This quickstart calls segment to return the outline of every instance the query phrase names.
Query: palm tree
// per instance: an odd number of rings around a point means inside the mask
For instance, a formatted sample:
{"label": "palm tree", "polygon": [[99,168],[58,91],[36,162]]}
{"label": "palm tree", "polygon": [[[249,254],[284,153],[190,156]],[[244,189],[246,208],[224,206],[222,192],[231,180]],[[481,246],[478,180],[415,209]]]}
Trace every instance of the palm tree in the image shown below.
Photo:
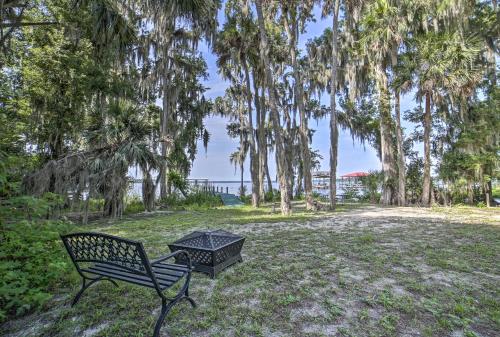
{"label": "palm tree", "polygon": [[[349,92],[349,100],[354,100],[359,92],[359,88],[363,86],[363,81],[357,81],[357,77],[362,73],[363,67],[356,59],[356,56],[349,52],[354,49],[354,36],[356,29],[356,24],[359,20],[359,14],[364,4],[363,0],[329,0],[324,2],[323,11],[323,15],[332,14],[332,31],[326,30],[320,40],[329,37],[327,41],[323,41],[323,45],[317,54],[314,46],[312,51],[315,57],[319,56],[323,64],[330,64],[330,73],[326,75],[327,68],[317,62],[316,67],[322,68],[319,73],[320,80],[318,90],[324,90],[326,84],[324,79],[329,78],[330,102],[330,189],[330,208],[335,210],[337,190],[336,188],[337,172],[338,148],[338,135],[339,113],[336,100],[339,86]],[[343,14],[344,18],[344,28],[342,33],[340,29],[340,8],[343,2],[345,9]],[[339,63],[342,63],[343,74],[339,74]],[[342,62],[346,54],[350,54],[347,62]],[[339,38],[343,38],[343,43],[339,49]]]}
{"label": "palm tree", "polygon": [[[394,119],[396,123],[395,130],[396,147],[397,189],[397,199],[398,205],[403,206],[406,204],[405,168],[406,165],[403,150],[403,132],[401,126],[401,91],[407,91],[410,81],[400,75],[401,64],[400,50],[403,49],[404,41],[407,37],[408,25],[402,10],[404,3],[397,1],[379,0],[367,8],[367,12],[364,20],[365,28],[370,30],[365,34],[366,42],[370,41],[370,48],[378,44],[382,50],[378,58],[387,58],[391,61],[386,62],[386,67],[391,67],[391,86],[394,92]],[[381,123],[381,127],[385,129],[393,128],[388,125],[388,123]],[[390,140],[386,137],[382,137],[382,144],[386,145]],[[385,201],[387,204],[387,195]]]}
{"label": "palm tree", "polygon": [[331,109],[330,128],[330,207],[333,211],[336,206],[336,191],[338,147],[338,133],[337,118],[336,99],[337,77],[338,56],[338,52],[337,48],[338,44],[339,18],[340,0],[334,0],[332,21],[332,59],[331,68],[330,91],[330,105]]}
{"label": "palm tree", "polygon": [[240,196],[241,198],[245,196],[244,175],[244,162],[247,155],[248,149],[248,147],[246,143],[242,143],[243,147],[238,147],[237,151],[236,151],[232,153],[231,154],[229,158],[230,159],[230,163],[234,165],[235,167],[235,173],[238,166],[239,166],[240,170],[240,190],[239,188]]}
{"label": "palm tree", "polygon": [[[299,35],[299,22],[303,22],[310,16],[312,8],[313,2],[309,1],[303,2],[304,1],[296,2],[293,1],[282,5],[282,15],[284,23],[284,27],[288,37],[288,42],[290,53],[290,57],[294,80],[294,93],[297,107],[299,112],[300,124],[299,130],[301,155],[302,159],[301,172],[303,176],[306,205],[306,209],[314,209],[312,190],[311,155],[309,145],[309,134],[308,119],[306,115],[304,100],[305,96],[301,71],[297,57],[297,46]],[[299,179],[298,185],[302,184]]]}
{"label": "palm tree", "polygon": [[[180,0],[156,1],[140,1],[132,5],[132,9],[140,12],[144,16],[146,24],[151,26],[147,35],[140,40],[141,44],[137,51],[137,58],[145,63],[150,70],[146,80],[141,82],[146,92],[154,92],[158,90],[163,98],[162,103],[163,109],[160,118],[160,130],[161,154],[165,159],[173,153],[173,141],[174,137],[170,131],[174,129],[175,121],[175,107],[177,99],[178,89],[173,83],[176,77],[189,70],[189,66],[184,68],[178,53],[179,48],[194,50],[201,38],[206,37],[208,41],[213,41],[217,23],[217,10],[219,6],[219,0],[200,1],[192,0]],[[165,161],[160,170],[160,198],[168,196],[167,180],[168,174],[168,168]],[[128,2],[120,3],[125,9],[129,9]],[[191,31],[185,31],[186,24],[190,27]]]}
{"label": "palm tree", "polygon": [[256,9],[260,34],[260,46],[261,44],[260,54],[261,60],[264,65],[265,75],[271,113],[270,115],[272,122],[276,144],[276,153],[278,161],[278,175],[280,184],[281,198],[281,211],[283,215],[290,215],[292,211],[290,197],[290,186],[287,177],[289,170],[289,164],[286,158],[285,150],[278,109],[277,104],[275,80],[273,75],[269,57],[269,45],[267,35],[262,7],[262,0],[255,0]]}
{"label": "palm tree", "polygon": [[124,210],[124,198],[128,190],[130,181],[127,175],[129,168],[135,166],[143,169],[143,175],[147,177],[147,168],[158,168],[162,160],[154,151],[150,137],[153,126],[141,107],[127,100],[117,98],[114,103],[110,104],[105,112],[107,116],[107,124],[100,123],[99,119],[95,119],[84,140],[85,148],[79,151],[70,152],[58,159],[49,161],[38,170],[26,178],[26,188],[35,195],[42,194],[50,190],[52,184],[56,185],[55,193],[66,196],[74,190],[87,195],[83,218],[85,224],[88,218],[88,207],[90,198],[97,196],[104,199],[103,214],[113,218],[120,217]]}
{"label": "palm tree", "polygon": [[416,56],[415,72],[418,77],[418,97],[425,97],[425,106],[423,123],[424,129],[424,166],[422,200],[422,205],[429,206],[431,199],[431,176],[430,139],[432,123],[432,113],[433,103],[440,100],[440,91],[444,90],[461,99],[460,111],[463,119],[465,118],[466,103],[463,102],[472,94],[474,86],[479,82],[481,74],[474,63],[480,52],[479,42],[474,38],[462,38],[459,33],[438,33],[430,32],[416,38],[415,44]]}
{"label": "palm tree", "polygon": [[395,58],[397,57],[397,51],[403,41],[404,35],[407,29],[405,21],[400,18],[398,14],[398,8],[388,0],[376,0],[368,6],[362,20],[363,34],[360,40],[360,47],[369,62],[371,66],[371,72],[376,82],[379,98],[380,130],[382,170],[384,175],[384,180],[382,198],[382,204],[393,204],[395,197],[396,165],[394,157],[393,140],[393,126],[390,109],[389,80],[387,71],[391,65],[396,64]]}
{"label": "palm tree", "polygon": [[[246,117],[242,115],[240,119],[240,128],[245,129],[246,139],[249,143],[250,161],[250,169],[252,184],[252,204],[255,208],[259,206],[261,194],[259,184],[259,161],[254,129],[253,122],[253,114],[252,103],[253,99],[250,72],[249,68],[252,64],[252,60],[256,60],[255,49],[255,38],[257,29],[251,17],[242,16],[242,14],[232,10],[232,16],[227,18],[227,21],[218,36],[214,49],[218,57],[217,63],[219,70],[225,78],[231,80],[232,84],[242,89],[238,91],[244,96],[246,101],[247,115]],[[243,78],[244,85],[238,82]],[[228,8],[232,9],[229,3]]]}

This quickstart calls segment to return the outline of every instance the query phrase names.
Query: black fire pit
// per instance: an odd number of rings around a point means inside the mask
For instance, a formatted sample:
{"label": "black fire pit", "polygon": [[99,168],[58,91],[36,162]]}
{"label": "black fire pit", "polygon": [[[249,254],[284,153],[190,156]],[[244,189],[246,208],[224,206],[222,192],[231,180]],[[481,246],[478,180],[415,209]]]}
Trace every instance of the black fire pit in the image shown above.
{"label": "black fire pit", "polygon": [[[190,256],[195,271],[207,273],[213,278],[221,271],[225,268],[237,262],[242,262],[241,251],[245,238],[223,230],[216,230],[212,231],[196,231],[168,245],[171,251],[183,250],[187,251]],[[183,262],[180,257],[178,262]]]}

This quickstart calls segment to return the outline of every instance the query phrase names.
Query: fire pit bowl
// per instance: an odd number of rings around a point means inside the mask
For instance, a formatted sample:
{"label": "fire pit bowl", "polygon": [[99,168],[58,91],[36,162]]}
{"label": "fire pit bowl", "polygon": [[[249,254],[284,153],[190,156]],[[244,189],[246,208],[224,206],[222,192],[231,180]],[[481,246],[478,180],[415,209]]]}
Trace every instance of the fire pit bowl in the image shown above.
{"label": "fire pit bowl", "polygon": [[[212,231],[196,231],[168,245],[171,252],[179,250],[183,250],[187,251],[191,259],[195,271],[208,273],[212,279],[221,271],[231,265],[237,262],[242,262],[241,251],[245,238],[223,230],[216,230]],[[183,263],[182,256],[176,262]]]}

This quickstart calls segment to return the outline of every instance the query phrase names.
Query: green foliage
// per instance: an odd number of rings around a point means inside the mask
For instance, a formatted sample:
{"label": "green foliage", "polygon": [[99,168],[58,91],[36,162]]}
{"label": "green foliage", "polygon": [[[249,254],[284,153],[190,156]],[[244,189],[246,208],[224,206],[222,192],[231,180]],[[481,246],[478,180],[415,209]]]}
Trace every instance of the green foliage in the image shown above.
{"label": "green foliage", "polygon": [[188,208],[192,207],[205,208],[203,209],[218,207],[223,205],[220,196],[214,195],[210,193],[202,192],[196,191],[198,192],[189,193],[184,197],[174,193],[160,201],[160,205],[170,208],[188,207]]}
{"label": "green foliage", "polygon": [[406,183],[408,199],[409,202],[414,203],[419,199],[422,193],[422,187],[423,181],[422,177],[423,171],[423,162],[422,158],[418,157],[419,156],[409,157],[409,164],[407,165],[406,176]]}
{"label": "green foliage", "polygon": [[[493,90],[487,100],[478,103],[472,106],[469,112],[469,121],[458,125],[456,139],[453,145],[443,154],[439,169],[439,175],[442,180],[451,184],[448,189],[453,203],[463,202],[472,197],[476,200],[485,200],[480,188],[499,177],[500,173],[498,169],[500,161],[499,152],[500,148],[499,143],[500,114],[498,108],[500,104],[500,89]],[[473,200],[468,200],[469,204]]]}
{"label": "green foliage", "polygon": [[264,200],[267,202],[276,202],[280,201],[280,192],[279,190],[275,190],[273,191],[266,191],[265,193]]}
{"label": "green foliage", "polygon": [[500,198],[500,185],[495,187],[494,187],[492,191],[492,196],[495,198]]}
{"label": "green foliage", "polygon": [[44,304],[51,297],[52,290],[57,286],[67,283],[73,267],[70,262],[59,238],[59,234],[68,232],[72,228],[72,224],[62,221],[22,221],[13,223],[1,225],[0,240],[0,321],[11,315],[21,315]]}
{"label": "green foliage", "polygon": [[128,214],[133,214],[143,212],[146,210],[142,201],[139,197],[135,196],[130,198],[126,198],[125,203],[125,213]]}
{"label": "green foliage", "polygon": [[25,195],[21,195],[13,196],[2,201],[0,205],[0,219],[23,219],[25,218],[30,220],[34,218],[49,218],[62,206],[64,201],[62,197],[56,194],[47,192],[40,199],[33,196]]}
{"label": "green foliage", "polygon": [[245,204],[250,205],[252,200],[252,196],[250,195],[240,195],[240,197],[239,197],[241,201]]}
{"label": "green foliage", "polygon": [[182,175],[177,172],[173,171],[169,171],[171,172],[168,172],[168,181],[171,186],[185,194],[188,188],[188,184],[186,180]]}
{"label": "green foliage", "polygon": [[345,186],[343,189],[343,193],[345,200],[357,200],[359,196],[358,190],[353,186]]}
{"label": "green foliage", "polygon": [[379,190],[381,186],[383,181],[383,177],[382,172],[376,171],[370,171],[368,175],[360,178],[366,189],[366,193],[363,199],[369,199],[371,203],[376,203],[380,199],[380,195]]}

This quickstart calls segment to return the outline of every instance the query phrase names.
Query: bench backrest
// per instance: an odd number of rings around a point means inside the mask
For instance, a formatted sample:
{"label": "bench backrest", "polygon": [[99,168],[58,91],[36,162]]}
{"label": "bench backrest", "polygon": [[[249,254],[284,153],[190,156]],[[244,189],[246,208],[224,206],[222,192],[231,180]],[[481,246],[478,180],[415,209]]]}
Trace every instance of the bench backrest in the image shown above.
{"label": "bench backrest", "polygon": [[95,262],[113,265],[126,269],[135,273],[151,277],[151,268],[142,243],[135,241],[125,239],[110,235],[99,233],[87,232],[85,233],[75,233],[61,236],[68,253],[79,270],[79,262]]}

